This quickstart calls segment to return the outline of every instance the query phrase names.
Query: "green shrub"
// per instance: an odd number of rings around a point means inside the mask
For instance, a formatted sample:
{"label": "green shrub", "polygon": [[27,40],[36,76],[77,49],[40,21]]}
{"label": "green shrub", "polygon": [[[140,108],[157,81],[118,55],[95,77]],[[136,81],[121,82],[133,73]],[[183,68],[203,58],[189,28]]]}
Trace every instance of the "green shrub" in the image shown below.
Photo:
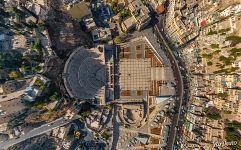
{"label": "green shrub", "polygon": [[207,35],[211,35],[218,34],[218,32],[216,31],[212,31],[212,30],[208,32]]}
{"label": "green shrub", "polygon": [[222,33],[220,34],[227,32],[231,30],[230,28],[225,28],[227,29],[222,29],[218,30],[218,33]]}
{"label": "green shrub", "polygon": [[215,107],[209,106],[211,107],[206,108],[205,113],[207,118],[214,120],[216,120],[221,119],[220,110],[219,110]]}
{"label": "green shrub", "polygon": [[131,12],[127,9],[123,9],[120,13],[120,20],[123,21],[131,16]]}
{"label": "green shrub", "polygon": [[203,57],[201,58],[212,59],[213,55],[212,53],[207,54],[205,53],[201,55]]}
{"label": "green shrub", "polygon": [[219,44],[211,44],[210,46],[212,47],[210,48],[217,49],[219,48]]}
{"label": "green shrub", "polygon": [[207,64],[208,66],[212,66],[213,64],[213,63],[209,61],[208,63],[207,61]]}
{"label": "green shrub", "polygon": [[50,97],[49,99],[52,101],[58,101],[60,98],[60,96],[58,92],[53,92],[55,93],[51,96]]}
{"label": "green shrub", "polygon": [[[241,136],[239,132],[233,127],[227,127],[225,128],[226,134],[226,136],[225,137],[228,142],[235,141],[238,143],[240,143],[241,141]],[[232,149],[230,150],[240,150],[241,148],[241,146],[238,144],[234,145],[230,145],[228,146]]]}
{"label": "green shrub", "polygon": [[231,41],[236,43],[240,43],[241,41],[241,37],[239,36],[237,36],[233,35],[235,36],[230,36],[226,37],[227,42],[228,41]]}

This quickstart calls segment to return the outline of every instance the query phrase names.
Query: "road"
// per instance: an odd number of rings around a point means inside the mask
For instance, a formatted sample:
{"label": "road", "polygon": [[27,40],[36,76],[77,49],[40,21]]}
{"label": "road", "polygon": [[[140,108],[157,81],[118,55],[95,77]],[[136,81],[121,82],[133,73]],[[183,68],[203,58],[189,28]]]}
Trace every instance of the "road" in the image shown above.
{"label": "road", "polygon": [[116,149],[118,142],[120,134],[119,131],[120,133],[120,126],[117,120],[117,112],[118,114],[117,110],[118,112],[117,107],[117,105],[114,105],[113,112],[113,121],[112,119],[113,125],[113,137],[111,145],[111,150],[116,150]]}
{"label": "road", "polygon": [[4,95],[7,97],[1,98],[0,97],[0,102],[8,101],[13,99],[16,98],[20,97],[20,96],[24,95],[25,92],[27,87],[32,86],[33,86],[34,82],[36,81],[37,77],[35,76],[31,82],[25,86],[25,88],[21,90],[14,92],[13,92],[9,94]]}
{"label": "road", "polygon": [[52,130],[52,129],[57,128],[61,126],[65,125],[78,118],[80,117],[76,116],[71,119],[64,119],[63,117],[55,120],[55,121],[45,124],[28,132],[28,133],[21,135],[19,138],[15,139],[11,139],[7,141],[3,142],[0,143],[0,150],[5,150],[11,146],[15,145],[15,144],[19,143],[28,139],[42,134]]}
{"label": "road", "polygon": [[[155,27],[145,29],[141,32],[136,32],[134,33],[134,37],[143,36],[145,36],[149,41],[156,51],[159,57],[162,61],[165,67],[172,67],[174,75],[176,79],[177,83],[177,95],[178,99],[176,101],[176,105],[175,105],[177,113],[173,115],[172,122],[168,139],[168,143],[167,150],[172,150],[175,142],[178,123],[180,118],[181,109],[183,101],[183,96],[184,90],[182,74],[181,73],[178,62],[175,57],[173,53],[173,49],[168,41],[168,38],[164,36],[166,33],[162,30],[163,28],[163,23],[162,21],[163,19],[161,15],[159,19],[158,17],[158,23],[153,23]],[[152,16],[152,20],[154,20],[157,18],[153,18],[156,16]]]}
{"label": "road", "polygon": [[25,90],[20,90],[6,95],[6,97],[2,98],[0,98],[0,102],[3,102],[11,100],[15,98],[17,98],[21,96],[25,93],[26,90],[24,89]]}
{"label": "road", "polygon": [[184,88],[183,84],[183,80],[181,72],[177,61],[173,53],[173,51],[170,44],[165,36],[166,33],[162,30],[160,29],[163,29],[163,20],[162,15],[159,19],[159,22],[154,26],[154,30],[161,43],[165,46],[166,53],[168,57],[171,61],[173,72],[174,70],[174,75],[178,83],[177,84],[177,94],[178,100],[176,101],[176,105],[177,113],[173,115],[168,141],[167,150],[171,150],[173,149],[176,137],[177,128],[180,117],[181,110],[183,99]]}
{"label": "road", "polygon": [[163,29],[164,25],[163,20],[164,20],[163,16],[158,16],[158,19],[156,15],[157,14],[151,14],[152,20],[153,28],[149,28],[145,29],[141,32],[137,33],[139,32],[134,33],[134,36],[144,36],[149,40],[151,44],[154,48],[161,59],[164,65],[164,66],[169,67],[171,66],[173,70],[174,76],[177,82],[177,97],[175,106],[177,110],[175,111],[178,112],[174,114],[172,120],[172,124],[171,126],[169,135],[168,140],[167,150],[171,150],[173,149],[176,137],[177,128],[180,117],[182,104],[183,104],[183,96],[184,90],[182,74],[181,73],[178,62],[175,57],[173,53],[174,49],[169,42],[168,38],[165,36],[166,34]]}
{"label": "road", "polygon": [[[147,144],[149,145],[145,145],[137,146],[129,147],[128,150],[134,150],[147,149],[157,149],[163,146],[161,145],[163,144]],[[125,149],[118,149],[121,150],[127,150]]]}

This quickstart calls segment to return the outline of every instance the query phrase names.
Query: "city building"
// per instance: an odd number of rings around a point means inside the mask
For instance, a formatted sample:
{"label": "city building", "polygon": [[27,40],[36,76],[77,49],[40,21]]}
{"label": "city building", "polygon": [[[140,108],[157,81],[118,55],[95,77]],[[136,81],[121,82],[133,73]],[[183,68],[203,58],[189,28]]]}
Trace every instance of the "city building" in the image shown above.
{"label": "city building", "polygon": [[131,0],[130,2],[129,0],[128,8],[130,11],[135,20],[136,24],[136,28],[137,30],[141,30],[149,24],[151,20],[149,13],[150,13],[147,7],[143,4],[141,0]]}
{"label": "city building", "polygon": [[155,11],[156,9],[156,12],[160,14],[164,12],[165,10],[165,4],[166,0],[150,0],[151,4],[154,9]]}
{"label": "city building", "polygon": [[128,18],[121,23],[121,26],[124,31],[124,32],[128,32],[132,30],[133,28],[134,30],[136,26],[135,25],[135,18],[134,17],[130,17]]}
{"label": "city building", "polygon": [[110,28],[98,28],[91,31],[92,38],[94,42],[103,42],[108,41],[112,39],[112,36]]}
{"label": "city building", "polygon": [[37,74],[33,79],[31,83],[30,83],[28,87],[27,86],[24,92],[23,99],[24,100],[31,102],[36,100],[34,99],[39,96],[41,96],[44,91],[44,89],[48,87],[50,84],[50,79],[48,79],[48,78],[41,75]]}
{"label": "city building", "polygon": [[126,3],[125,0],[118,0],[118,7],[120,8],[124,8]]}
{"label": "city building", "polygon": [[127,32],[134,28],[138,29],[136,30],[141,30],[147,26],[150,23],[151,19],[148,8],[143,4],[141,0],[130,0],[128,4],[128,8],[130,11],[132,16],[124,20],[121,25],[125,33],[126,32]]}
{"label": "city building", "polygon": [[92,16],[90,15],[86,15],[88,16],[83,17],[83,22],[86,28],[86,32],[87,30],[88,32],[93,30],[94,29],[98,28],[96,26],[96,24]]}
{"label": "city building", "polygon": [[29,43],[30,43],[27,37],[23,35],[15,35],[12,40],[12,45],[13,49],[20,50],[25,50],[29,47]]}

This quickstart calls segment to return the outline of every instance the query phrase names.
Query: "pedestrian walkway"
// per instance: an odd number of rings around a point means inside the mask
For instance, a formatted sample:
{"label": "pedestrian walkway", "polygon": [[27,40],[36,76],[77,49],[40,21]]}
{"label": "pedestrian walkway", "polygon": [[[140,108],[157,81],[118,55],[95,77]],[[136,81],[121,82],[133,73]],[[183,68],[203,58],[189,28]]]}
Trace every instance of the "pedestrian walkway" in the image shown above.
{"label": "pedestrian walkway", "polygon": [[134,37],[138,37],[142,36],[146,37],[149,43],[156,52],[161,60],[165,67],[170,67],[171,65],[171,64],[164,51],[163,52],[163,48],[162,50],[160,46],[161,42],[160,44],[161,41],[158,42],[158,40],[155,34],[153,33],[152,28],[148,28],[146,29],[145,29],[140,32],[135,32],[131,35]]}
{"label": "pedestrian walkway", "polygon": [[152,137],[160,139],[162,136],[150,133],[139,131],[136,130],[123,128],[121,126],[120,131],[125,132],[135,133],[139,133],[149,135]]}
{"label": "pedestrian walkway", "polygon": [[67,124],[76,119],[79,119],[79,116],[75,115],[72,119],[66,119],[62,117],[57,119],[56,120],[49,123],[45,124],[30,131],[20,136],[19,138],[15,139],[9,139],[9,140],[4,142],[0,142],[0,150],[4,150],[9,148],[11,146],[26,140],[33,137],[37,136],[50,131],[61,126],[63,126]]}

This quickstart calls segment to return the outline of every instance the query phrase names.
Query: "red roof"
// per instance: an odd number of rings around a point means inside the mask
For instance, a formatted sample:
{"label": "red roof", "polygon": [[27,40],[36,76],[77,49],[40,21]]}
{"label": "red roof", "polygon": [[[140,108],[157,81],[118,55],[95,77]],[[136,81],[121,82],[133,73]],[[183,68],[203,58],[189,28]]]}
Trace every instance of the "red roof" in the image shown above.
{"label": "red roof", "polygon": [[200,23],[201,25],[201,27],[203,27],[207,25],[207,24],[206,20],[204,20]]}
{"label": "red roof", "polygon": [[163,13],[165,10],[164,4],[161,4],[157,6],[156,11],[159,13]]}

